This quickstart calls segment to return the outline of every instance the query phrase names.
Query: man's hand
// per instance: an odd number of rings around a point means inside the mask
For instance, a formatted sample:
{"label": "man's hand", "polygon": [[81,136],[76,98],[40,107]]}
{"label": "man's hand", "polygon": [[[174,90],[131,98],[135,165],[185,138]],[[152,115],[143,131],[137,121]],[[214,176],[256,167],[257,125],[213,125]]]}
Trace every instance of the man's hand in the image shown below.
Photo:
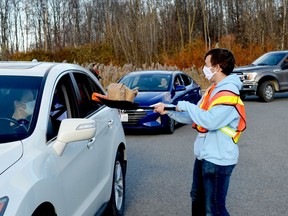
{"label": "man's hand", "polygon": [[167,105],[163,103],[158,103],[154,105],[154,112],[158,112],[159,114],[163,115],[167,114],[167,111],[163,109],[167,106]]}

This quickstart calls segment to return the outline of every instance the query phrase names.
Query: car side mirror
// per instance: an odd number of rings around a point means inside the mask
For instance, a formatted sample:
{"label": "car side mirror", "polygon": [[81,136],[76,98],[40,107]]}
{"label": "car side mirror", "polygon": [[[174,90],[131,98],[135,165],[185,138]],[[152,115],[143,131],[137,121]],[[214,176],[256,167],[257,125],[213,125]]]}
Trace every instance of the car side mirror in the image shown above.
{"label": "car side mirror", "polygon": [[75,118],[71,118],[69,119],[65,119],[61,122],[59,130],[56,141],[53,145],[53,147],[56,153],[60,156],[61,156],[67,144],[71,143],[72,142],[91,139],[95,136],[96,130],[96,125],[94,120],[88,119]]}
{"label": "car side mirror", "polygon": [[183,85],[178,85],[176,86],[175,87],[175,91],[181,91],[186,90],[186,87]]}

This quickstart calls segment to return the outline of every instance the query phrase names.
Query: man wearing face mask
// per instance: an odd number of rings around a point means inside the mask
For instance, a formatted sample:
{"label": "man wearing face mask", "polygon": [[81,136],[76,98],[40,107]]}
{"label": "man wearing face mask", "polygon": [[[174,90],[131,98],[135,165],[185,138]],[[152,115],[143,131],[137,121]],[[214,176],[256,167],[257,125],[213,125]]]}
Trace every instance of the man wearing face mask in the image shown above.
{"label": "man wearing face mask", "polygon": [[31,90],[27,89],[27,90],[22,91],[20,95],[19,94],[20,98],[19,99],[15,99],[14,102],[14,112],[12,116],[12,118],[13,118],[19,121],[19,120],[23,121],[24,124],[29,122],[35,106],[35,103],[34,96]]}
{"label": "man wearing face mask", "polygon": [[165,111],[164,108],[167,104],[160,103],[156,105],[154,111],[163,114],[167,114],[172,118],[179,122],[187,124],[192,124],[192,128],[197,130],[198,134],[194,144],[194,153],[196,157],[194,164],[192,188],[190,194],[192,201],[192,212],[193,216],[225,216],[229,215],[225,205],[231,174],[238,160],[239,151],[237,143],[242,132],[246,127],[246,117],[244,105],[240,98],[239,94],[242,84],[237,75],[230,75],[234,68],[235,60],[233,55],[229,50],[217,48],[207,52],[205,56],[205,65],[203,69],[206,78],[213,83],[207,90],[197,105],[184,101],[177,102],[176,111]]}

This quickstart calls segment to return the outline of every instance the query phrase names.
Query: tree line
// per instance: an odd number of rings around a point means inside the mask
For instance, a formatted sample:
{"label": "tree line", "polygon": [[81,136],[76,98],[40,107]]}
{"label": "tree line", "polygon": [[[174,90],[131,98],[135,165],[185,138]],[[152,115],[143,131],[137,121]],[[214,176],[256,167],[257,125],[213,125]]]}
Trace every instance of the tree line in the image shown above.
{"label": "tree line", "polygon": [[110,44],[116,59],[123,59],[128,63],[138,64],[156,62],[166,54],[170,55],[185,49],[197,41],[203,41],[203,45],[206,51],[214,46],[218,46],[224,38],[233,38],[233,42],[241,44],[242,48],[253,46],[278,50],[287,49],[287,42],[288,38],[287,31],[287,0],[154,0],[0,0],[0,39],[1,45],[0,49],[1,59],[5,59],[7,55],[19,52],[27,52],[33,50],[42,50],[46,51],[63,49],[67,47],[77,47],[89,44]]}

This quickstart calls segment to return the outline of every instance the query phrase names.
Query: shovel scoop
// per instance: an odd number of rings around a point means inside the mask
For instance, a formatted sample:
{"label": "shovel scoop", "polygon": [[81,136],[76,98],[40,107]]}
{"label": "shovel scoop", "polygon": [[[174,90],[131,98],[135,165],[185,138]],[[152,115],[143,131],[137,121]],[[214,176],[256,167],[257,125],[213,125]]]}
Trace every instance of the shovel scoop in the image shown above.
{"label": "shovel scoop", "polygon": [[[153,110],[154,108],[154,106],[141,106],[137,103],[125,100],[110,100],[106,95],[102,95],[98,93],[93,93],[92,96],[92,100],[99,102],[111,108],[121,109],[122,110],[133,110],[140,109]],[[176,107],[165,107],[165,110],[174,110],[175,112]]]}

